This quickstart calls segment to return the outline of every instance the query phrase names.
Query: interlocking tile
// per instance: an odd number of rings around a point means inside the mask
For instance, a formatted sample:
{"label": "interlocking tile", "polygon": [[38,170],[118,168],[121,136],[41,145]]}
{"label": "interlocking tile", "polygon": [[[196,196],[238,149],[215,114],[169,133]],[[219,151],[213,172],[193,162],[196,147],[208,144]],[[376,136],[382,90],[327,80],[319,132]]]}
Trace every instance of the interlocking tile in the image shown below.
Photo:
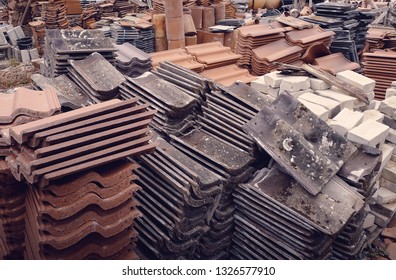
{"label": "interlocking tile", "polygon": [[50,116],[60,111],[60,104],[55,91],[52,89],[47,89],[43,91],[36,91],[25,88],[18,88],[14,93],[10,94],[0,94],[0,124],[12,123],[18,115],[23,115],[35,118],[42,118]]}

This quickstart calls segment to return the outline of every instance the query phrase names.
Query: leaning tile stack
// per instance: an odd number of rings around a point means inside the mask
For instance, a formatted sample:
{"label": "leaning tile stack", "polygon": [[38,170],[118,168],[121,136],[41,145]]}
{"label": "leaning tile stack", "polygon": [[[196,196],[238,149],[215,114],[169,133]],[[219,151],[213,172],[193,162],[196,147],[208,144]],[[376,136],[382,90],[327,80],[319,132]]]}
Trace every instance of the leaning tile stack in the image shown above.
{"label": "leaning tile stack", "polygon": [[148,72],[136,78],[127,78],[126,82],[120,86],[121,98],[126,100],[137,97],[143,102],[150,104],[150,108],[157,110],[157,112],[153,120],[152,126],[158,130],[167,133],[179,133],[184,129],[191,126],[193,118],[192,112],[196,110],[198,106],[198,99],[191,96],[185,91],[151,73]]}
{"label": "leaning tile stack", "polygon": [[4,159],[0,156],[0,260],[5,259],[24,259],[25,241],[25,211],[26,185],[15,180]]}
{"label": "leaning tile stack", "polygon": [[235,51],[243,57],[238,61],[238,65],[245,66],[249,66],[251,62],[252,50],[253,50],[259,47],[278,40],[285,36],[284,32],[294,29],[290,27],[284,27],[280,24],[276,22],[272,23],[263,25],[256,25],[244,26],[238,29],[237,30],[237,39]]}
{"label": "leaning tile stack", "polygon": [[82,60],[68,60],[72,67],[68,67],[69,77],[76,82],[79,86],[89,97],[97,102],[114,98],[119,95],[119,87],[125,80],[124,76],[108,61],[100,54],[96,52],[94,52]]}
{"label": "leaning tile stack", "polygon": [[87,259],[138,259],[137,255],[134,249],[137,236],[137,232],[134,228],[134,219],[140,216],[140,212],[136,209],[137,202],[134,198],[136,191],[141,188],[132,182],[136,177],[133,173],[137,166],[133,164],[121,161],[117,162],[74,175],[63,178],[43,188],[35,186],[29,187],[26,204],[26,234],[27,238],[26,251],[26,258],[34,260],[47,259],[51,260],[58,259],[72,259],[76,260]]}
{"label": "leaning tile stack", "polygon": [[57,77],[53,78],[47,78],[40,74],[32,74],[31,78],[33,86],[36,90],[46,90],[50,88],[55,90],[58,97],[60,103],[63,108],[76,109],[88,106],[94,104],[95,102],[94,100],[90,99],[88,95],[71,80],[65,75],[61,75]]}
{"label": "leaning tile stack", "polygon": [[148,125],[156,111],[147,111],[147,104],[138,105],[136,98],[124,102],[116,99],[80,109],[17,126],[1,131],[4,140],[9,144],[13,144],[10,155],[5,158],[14,176],[20,181],[26,180],[31,184],[37,183],[38,186],[46,186],[51,181],[85,170],[131,156],[152,152],[155,148],[155,144],[149,142],[150,138],[147,134]]}
{"label": "leaning tile stack", "polygon": [[300,60],[303,50],[300,46],[289,44],[285,39],[281,39],[260,47],[253,49],[252,54],[252,60],[251,64],[252,68],[252,74],[259,76],[270,72],[278,67],[274,62],[279,62],[289,64],[297,63]]}
{"label": "leaning tile stack", "polygon": [[115,53],[117,50],[113,45],[110,38],[106,38],[102,32],[97,30],[46,30],[45,47],[45,53],[44,57],[45,67],[44,75],[47,77],[54,77],[68,73],[67,67],[71,66],[69,60],[82,60],[94,52],[98,52],[110,62],[114,62],[115,58]]}
{"label": "leaning tile stack", "polygon": [[396,73],[394,70],[394,64],[396,61],[396,52],[390,51],[376,51],[372,53],[364,53],[363,55],[364,75],[376,81],[376,86],[374,91],[377,99],[384,99],[385,95],[385,91],[389,88],[392,82],[396,80]]}
{"label": "leaning tile stack", "polygon": [[234,204],[232,200],[232,193],[238,183],[242,182],[251,176],[255,169],[252,166],[256,160],[248,153],[237,147],[200,129],[194,131],[187,135],[178,137],[176,136],[171,136],[171,144],[222,178],[224,187],[222,192],[219,198],[218,205],[214,212],[213,217],[209,224],[210,229],[202,238],[195,253],[195,257],[199,259],[226,259],[230,256],[229,252],[232,236],[234,229]]}
{"label": "leaning tile stack", "polygon": [[136,174],[140,178],[136,181],[142,188],[137,197],[140,203],[139,209],[143,213],[143,217],[139,218],[136,226],[139,232],[139,249],[142,254],[151,259],[191,259],[199,244],[199,241],[208,230],[222,190],[223,183],[220,177],[198,162],[162,139],[157,139],[159,146],[153,155],[142,156],[138,161],[140,167]]}
{"label": "leaning tile stack", "polygon": [[69,22],[66,15],[67,9],[66,3],[65,0],[55,0],[47,2],[43,6],[42,13],[42,17],[45,22],[47,30],[48,29],[65,29],[69,28]]}
{"label": "leaning tile stack", "polygon": [[144,52],[129,43],[125,43],[121,45],[116,45],[118,50],[116,53],[117,57],[116,60],[115,65],[118,70],[125,75],[133,78],[141,75],[142,74],[151,70],[152,64],[150,56]]}

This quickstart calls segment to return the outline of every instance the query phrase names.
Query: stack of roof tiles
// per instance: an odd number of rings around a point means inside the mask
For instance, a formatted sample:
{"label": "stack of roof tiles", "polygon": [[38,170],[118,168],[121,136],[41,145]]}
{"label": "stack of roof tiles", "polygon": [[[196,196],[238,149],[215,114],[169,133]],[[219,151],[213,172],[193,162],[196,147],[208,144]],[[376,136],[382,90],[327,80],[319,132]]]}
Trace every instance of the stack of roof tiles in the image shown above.
{"label": "stack of roof tiles", "polygon": [[219,199],[218,204],[214,211],[213,217],[209,223],[210,230],[201,238],[197,249],[194,256],[199,259],[225,259],[229,258],[229,250],[234,229],[234,204],[232,200],[232,193],[237,184],[249,178],[255,169],[252,165],[255,159],[246,152],[239,148],[205,131],[198,129],[184,136],[171,136],[171,144],[222,178],[224,187]]}
{"label": "stack of roof tiles", "polygon": [[8,166],[2,157],[0,157],[0,259],[24,259],[25,241],[25,211],[26,185],[15,180]]}
{"label": "stack of roof tiles", "polygon": [[123,74],[133,78],[141,75],[142,74],[151,70],[152,64],[150,56],[144,52],[129,43],[125,43],[121,45],[116,45],[118,50],[116,53],[117,56],[115,64],[116,68]]}
{"label": "stack of roof tiles", "polygon": [[237,209],[235,217],[236,231],[233,239],[232,254],[234,259],[329,259],[332,255],[332,237],[338,234],[356,211],[360,211],[365,203],[355,194],[354,208],[349,209],[342,201],[349,198],[351,191],[345,183],[340,179],[335,183],[327,185],[319,195],[313,196],[306,192],[302,186],[291,179],[291,177],[275,166],[271,169],[262,169],[248,184],[241,184],[234,194]]}
{"label": "stack of roof tiles", "polygon": [[[14,93],[8,94],[0,94],[0,105],[1,109],[0,114],[0,129],[8,129],[12,127],[47,117],[60,112],[60,105],[55,92],[53,89],[49,89],[42,91],[36,91],[25,88],[19,88]],[[7,156],[10,152],[10,143],[7,143],[0,133],[0,156]]]}
{"label": "stack of roof tiles", "polygon": [[98,52],[110,62],[114,62],[115,54],[114,54],[117,50],[113,45],[110,38],[106,38],[103,33],[103,32],[95,30],[47,30],[45,41],[45,53],[44,57],[45,67],[45,76],[50,77],[54,77],[68,73],[67,67],[71,66],[69,60],[80,60],[85,58],[94,52]]}
{"label": "stack of roof tiles", "polygon": [[300,60],[303,49],[302,47],[288,43],[284,38],[254,49],[252,53],[252,60],[251,64],[252,68],[252,74],[259,76],[263,75],[277,68],[277,65],[273,63],[276,62],[291,64],[296,63]]}
{"label": "stack of roof tiles", "polygon": [[127,78],[127,80],[120,88],[122,98],[127,99],[137,97],[143,102],[150,104],[150,108],[157,110],[157,114],[154,117],[152,125],[153,126],[160,131],[177,133],[186,127],[191,125],[192,117],[191,113],[198,107],[199,100],[189,95],[183,90],[164,80],[153,74],[148,72],[136,78]]}
{"label": "stack of roof tiles", "polygon": [[41,186],[46,186],[51,181],[85,170],[124,158],[128,156],[138,155],[150,152],[155,149],[155,144],[149,142],[150,138],[147,134],[148,125],[156,111],[147,111],[147,104],[137,105],[137,99],[132,99],[127,101],[113,100],[94,105],[10,128],[0,131],[7,144],[18,144],[13,146],[10,154],[6,159],[14,176],[20,181],[25,180],[32,184],[36,183]]}
{"label": "stack of roof tiles", "polygon": [[199,74],[207,78],[212,79],[219,84],[226,86],[232,85],[235,81],[239,81],[248,84],[258,78],[250,74],[248,69],[242,68],[235,64],[231,64],[224,66],[215,68],[203,71]]}
{"label": "stack of roof tiles", "polygon": [[65,0],[54,0],[52,1],[48,1],[48,3],[45,3],[42,10],[42,17],[44,20],[47,28],[50,29],[65,29],[69,28],[69,22],[67,18],[66,11],[67,13],[67,8]]}
{"label": "stack of roof tiles", "polygon": [[360,68],[360,66],[358,63],[349,61],[343,54],[343,53],[338,52],[340,53],[335,53],[314,59],[313,64],[317,65],[320,68],[334,75],[335,75],[339,72],[341,72],[347,70],[356,70]]}
{"label": "stack of roof tiles", "polygon": [[43,188],[35,186],[29,188],[26,203],[27,212],[26,227],[27,233],[26,258],[35,260],[46,259],[138,259],[137,255],[134,249],[137,233],[133,227],[135,218],[141,215],[136,208],[137,203],[134,198],[136,191],[141,188],[130,181],[137,178],[133,173],[137,166],[133,164],[121,161],[117,162],[64,178]]}
{"label": "stack of roof tiles", "polygon": [[163,51],[152,53],[150,55],[152,60],[152,64],[154,69],[158,66],[160,62],[165,62],[165,61],[174,63],[188,69],[193,70],[197,72],[202,72],[204,69],[204,64],[198,62],[196,58],[192,55],[188,53],[187,52],[186,50],[179,48],[180,49],[175,49]]}
{"label": "stack of roof tiles", "polygon": [[151,53],[155,51],[155,45],[154,30],[152,25],[150,24],[144,28],[131,26],[124,26],[120,24],[114,23],[110,26],[111,30],[111,36],[116,44],[122,44],[126,42],[130,43],[141,50],[147,53]]}
{"label": "stack of roof tiles", "polygon": [[119,87],[125,80],[124,76],[108,61],[99,53],[96,52],[91,54],[82,60],[68,60],[72,67],[68,67],[69,75],[84,91],[89,96],[95,101],[100,102],[99,100],[108,100],[118,96],[119,94]]}
{"label": "stack of roof tiles", "polygon": [[292,45],[299,46],[305,50],[310,46],[316,43],[322,43],[329,47],[332,41],[332,39],[335,33],[332,31],[326,31],[321,28],[317,25],[313,25],[315,27],[301,30],[294,30],[287,33],[285,38],[287,42]]}
{"label": "stack of roof tiles", "polygon": [[[165,7],[164,0],[153,0],[153,11],[158,14],[165,14]],[[188,0],[184,0],[182,1],[183,7],[189,8],[187,7],[192,7],[196,5],[196,1],[199,6],[199,3],[197,2],[201,2],[203,1]],[[206,1],[209,5],[210,0],[204,0],[205,3]]]}
{"label": "stack of roof tiles", "polygon": [[368,31],[367,38],[367,42],[369,46],[369,50],[376,49],[390,48],[394,48],[396,45],[396,33],[394,29],[374,28],[370,28]]}
{"label": "stack of roof tiles", "polygon": [[186,47],[186,51],[190,54],[196,57],[197,61],[205,65],[205,69],[211,69],[231,64],[235,64],[241,57],[241,55],[232,52],[231,48],[223,46],[220,42],[211,42],[213,43],[208,43],[195,45]]}
{"label": "stack of roof tiles", "polygon": [[133,6],[131,5],[130,4],[128,0],[116,0],[114,1],[115,11],[119,12],[118,13],[118,17],[122,18],[123,17],[127,15],[128,13],[132,13],[133,11]]}
{"label": "stack of roof tiles", "polygon": [[136,172],[139,178],[137,182],[143,188],[136,196],[141,205],[139,209],[144,215],[137,220],[136,228],[139,232],[139,251],[148,258],[171,259],[191,259],[199,244],[199,240],[207,232],[219,199],[223,183],[220,177],[198,162],[162,139],[158,139],[159,145],[156,151],[153,155],[142,156],[138,162],[141,167]]}
{"label": "stack of roof tiles", "polygon": [[294,29],[290,27],[283,27],[283,25],[277,22],[272,23],[263,25],[262,24],[258,25],[243,26],[237,30],[237,39],[235,51],[243,57],[238,61],[238,65],[245,66],[249,66],[251,62],[252,50],[272,42],[279,40],[285,36],[284,32],[289,31]]}
{"label": "stack of roof tiles", "polygon": [[371,53],[363,53],[364,61],[363,59],[364,71],[364,75],[376,81],[374,92],[375,92],[376,98],[383,99],[385,98],[385,93],[387,88],[393,83],[391,82],[396,80],[396,72],[394,71],[394,67],[396,60],[396,52],[392,51],[386,51],[381,50]]}

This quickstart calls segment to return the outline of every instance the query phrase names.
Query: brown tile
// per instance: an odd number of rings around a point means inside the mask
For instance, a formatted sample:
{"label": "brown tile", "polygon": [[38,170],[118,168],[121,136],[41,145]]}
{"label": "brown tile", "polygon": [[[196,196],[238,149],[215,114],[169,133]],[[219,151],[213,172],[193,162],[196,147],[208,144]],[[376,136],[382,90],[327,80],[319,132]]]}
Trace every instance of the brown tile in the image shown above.
{"label": "brown tile", "polygon": [[335,75],[339,72],[347,70],[356,70],[360,68],[360,65],[354,62],[348,61],[342,53],[336,53],[334,54],[333,54],[317,58],[314,60],[314,64],[321,68],[322,69],[327,71],[334,75]]}
{"label": "brown tile", "polygon": [[12,123],[17,116],[23,115],[35,118],[42,118],[50,116],[60,111],[60,104],[55,91],[52,89],[47,89],[43,91],[36,91],[25,88],[19,88],[12,94],[0,94],[0,124],[8,124]]}

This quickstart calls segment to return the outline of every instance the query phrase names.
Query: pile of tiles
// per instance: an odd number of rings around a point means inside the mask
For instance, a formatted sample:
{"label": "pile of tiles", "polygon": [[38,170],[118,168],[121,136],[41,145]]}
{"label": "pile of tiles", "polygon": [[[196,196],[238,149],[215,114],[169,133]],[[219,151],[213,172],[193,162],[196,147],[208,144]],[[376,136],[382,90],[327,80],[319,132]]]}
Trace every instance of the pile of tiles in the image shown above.
{"label": "pile of tiles", "polygon": [[118,13],[118,17],[123,18],[121,17],[125,17],[128,13],[132,13],[133,12],[133,8],[130,4],[128,0],[116,0],[114,1],[115,11],[119,12]]}
{"label": "pile of tiles", "polygon": [[66,15],[67,10],[66,1],[64,0],[54,0],[48,2],[43,5],[42,13],[42,17],[45,22],[46,26],[46,28],[51,29],[65,29],[69,28],[69,22]]}
{"label": "pile of tiles", "polygon": [[347,70],[357,70],[361,67],[358,63],[349,61],[350,60],[346,59],[343,53],[337,52],[339,53],[335,53],[328,55],[324,56],[314,59],[313,64],[318,66],[320,68],[334,75],[335,75],[339,72],[341,72]]}
{"label": "pile of tiles", "polygon": [[263,75],[277,68],[277,65],[273,62],[279,62],[288,64],[292,64],[297,62],[300,60],[303,49],[302,47],[288,43],[284,38],[257,48],[253,50],[252,55],[252,63],[251,61],[252,69],[251,68],[252,74],[259,76]]}
{"label": "pile of tiles", "polygon": [[150,108],[154,108],[157,112],[154,117],[152,124],[157,130],[167,133],[179,133],[187,126],[191,126],[191,122],[193,118],[192,113],[197,107],[199,102],[198,99],[191,96],[181,89],[151,73],[148,72],[136,78],[127,78],[127,80],[124,84],[120,86],[121,98],[126,100],[137,97],[142,102],[150,104]]}
{"label": "pile of tiles", "polygon": [[35,183],[42,187],[47,186],[49,182],[66,176],[130,156],[152,152],[155,148],[155,144],[149,142],[151,136],[147,136],[148,125],[156,111],[147,111],[148,104],[137,105],[137,98],[125,101],[115,99],[109,101],[21,125],[15,126],[1,131],[3,138],[7,144],[14,144],[11,150],[11,154],[5,158],[15,178],[21,181],[26,180],[31,184]]}
{"label": "pile of tiles", "polygon": [[272,23],[263,25],[256,25],[244,26],[238,29],[237,30],[237,39],[235,51],[243,57],[238,61],[238,65],[245,66],[249,66],[251,62],[252,50],[264,45],[271,43],[285,37],[284,32],[289,31],[294,29],[290,27],[285,27],[281,24],[277,22]]}
{"label": "pile of tiles", "polygon": [[45,65],[44,74],[47,77],[54,77],[69,73],[67,69],[70,65],[69,60],[82,60],[94,52],[98,52],[110,62],[114,62],[115,58],[115,52],[118,50],[113,45],[110,38],[106,38],[102,32],[97,30],[47,30],[45,40],[45,48],[44,61]]}
{"label": "pile of tiles", "polygon": [[249,183],[241,184],[234,194],[237,209],[235,217],[236,231],[233,240],[234,242],[231,251],[234,259],[329,259],[332,255],[332,238],[341,230],[354,214],[362,208],[364,204],[357,194],[345,183],[341,180],[332,181],[324,187],[321,193],[316,196],[312,196],[299,184],[281,170],[279,166],[275,166],[270,169],[262,169]]}
{"label": "pile of tiles", "polygon": [[38,20],[39,21],[34,21],[29,23],[29,25],[31,28],[35,45],[35,46],[38,50],[39,54],[42,55],[44,54],[45,36],[45,22]]}
{"label": "pile of tiles", "polygon": [[141,214],[136,208],[138,203],[134,198],[136,191],[141,188],[132,182],[136,177],[133,173],[137,165],[121,161],[117,162],[61,179],[43,188],[34,185],[28,188],[26,206],[26,258],[34,260],[45,259],[49,260],[60,259],[137,259],[138,257],[134,249],[137,233],[134,227],[134,220]]}
{"label": "pile of tiles", "polygon": [[111,36],[116,44],[122,44],[126,42],[130,43],[141,50],[147,53],[151,53],[155,51],[155,45],[154,30],[152,26],[149,26],[145,28],[141,28],[130,26],[123,26],[119,24],[115,23],[111,25]]}
{"label": "pile of tiles", "polygon": [[219,199],[218,205],[215,210],[212,219],[209,224],[210,229],[202,238],[195,253],[195,257],[199,259],[228,259],[232,235],[234,230],[234,204],[232,200],[232,193],[236,186],[251,176],[255,169],[252,166],[255,160],[248,153],[229,143],[200,129],[192,132],[184,136],[171,136],[171,144],[222,178],[224,187]]}
{"label": "pile of tiles", "polygon": [[374,91],[377,99],[385,99],[385,92],[396,79],[396,72],[394,71],[394,67],[396,60],[396,52],[392,51],[386,51],[380,50],[372,53],[364,53],[363,56],[364,74],[365,76],[375,80],[376,82]]}
{"label": "pile of tiles", "polygon": [[209,226],[218,203],[223,184],[221,178],[206,167],[162,139],[158,138],[159,146],[154,154],[142,156],[138,161],[140,168],[136,173],[139,178],[136,182],[143,188],[136,197],[141,205],[139,209],[144,216],[137,220],[136,228],[139,232],[139,240],[138,247],[141,254],[151,259],[191,259],[199,244],[199,240],[209,230]]}
{"label": "pile of tiles", "polygon": [[243,125],[252,119],[262,107],[271,103],[271,100],[258,91],[250,87],[243,83],[239,82],[227,88],[218,86],[216,90],[211,90],[206,93],[206,101],[202,108],[202,114],[198,116],[197,123],[201,126],[201,130],[207,133],[224,140],[253,156],[257,153],[256,144],[250,136],[242,130]]}
{"label": "pile of tiles", "polygon": [[213,80],[217,83],[224,86],[230,86],[236,81],[242,82],[248,84],[252,81],[256,79],[257,77],[250,74],[248,69],[242,68],[236,64],[232,64],[224,66],[206,70],[200,73],[203,76],[209,79]]}
{"label": "pile of tiles", "polygon": [[118,50],[116,53],[117,57],[116,58],[115,65],[118,70],[125,75],[133,78],[137,77],[146,72],[150,71],[152,66],[151,57],[147,54],[129,43],[125,43],[121,45],[115,45]]}
{"label": "pile of tiles", "polygon": [[10,171],[6,163],[2,157],[0,157],[0,260],[5,259],[24,259],[25,241],[25,211],[26,185],[15,180]]}
{"label": "pile of tiles", "polygon": [[56,91],[56,94],[62,107],[63,108],[76,109],[88,106],[97,103],[90,98],[82,89],[77,86],[75,82],[74,82],[65,75],[61,75],[57,77],[53,78],[47,78],[40,74],[32,74],[31,78],[33,86],[36,90],[44,90],[51,89]]}
{"label": "pile of tiles", "polygon": [[304,51],[310,46],[317,43],[322,43],[326,46],[329,47],[332,41],[332,39],[335,33],[331,31],[326,31],[314,24],[314,27],[301,30],[294,30],[287,33],[285,38],[288,43],[295,46],[300,46]]}
{"label": "pile of tiles", "polygon": [[385,28],[370,28],[368,31],[367,38],[367,42],[369,46],[369,50],[394,48],[395,46],[396,48],[396,33],[394,29],[392,28],[387,29]]}
{"label": "pile of tiles", "polygon": [[68,68],[70,78],[76,82],[90,98],[98,102],[111,99],[117,97],[119,94],[119,87],[125,80],[124,76],[108,61],[100,54],[96,52],[94,52],[82,60],[69,60],[71,67]]}
{"label": "pile of tiles", "polygon": [[197,61],[205,65],[205,69],[211,69],[231,64],[235,64],[241,57],[241,55],[232,52],[231,48],[223,46],[220,42],[211,42],[213,43],[197,44],[199,45],[187,46],[186,48],[186,52],[196,57]]}
{"label": "pile of tiles", "polygon": [[[165,14],[165,7],[164,0],[151,0],[152,3],[153,1],[153,12],[159,14]],[[192,7],[196,5],[200,5],[200,3],[198,3],[203,1],[187,0],[183,0],[182,3],[184,5],[182,6],[187,8]],[[207,4],[208,5],[210,1],[208,0],[204,0]]]}
{"label": "pile of tiles", "polygon": [[150,54],[152,61],[152,65],[154,69],[162,62],[171,62],[178,65],[196,72],[202,72],[204,69],[204,64],[198,62],[196,58],[183,49],[174,49],[152,53]]}

